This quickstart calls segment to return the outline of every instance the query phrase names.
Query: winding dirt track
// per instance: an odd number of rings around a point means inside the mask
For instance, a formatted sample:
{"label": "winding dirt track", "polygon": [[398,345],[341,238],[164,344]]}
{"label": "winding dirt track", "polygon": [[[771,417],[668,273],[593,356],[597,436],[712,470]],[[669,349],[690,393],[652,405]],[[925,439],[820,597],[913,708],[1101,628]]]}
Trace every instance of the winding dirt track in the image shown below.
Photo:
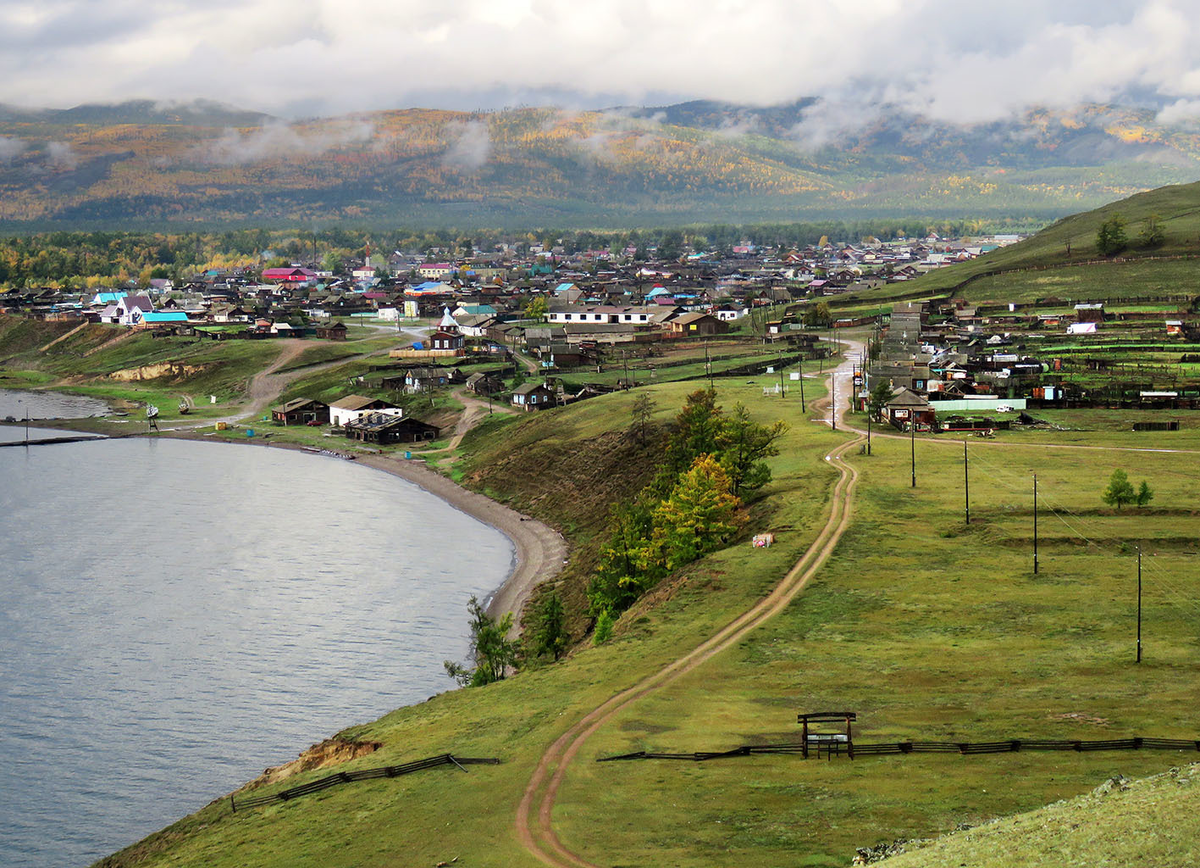
{"label": "winding dirt track", "polygon": [[[859,473],[842,458],[847,452],[865,441],[861,434],[831,451],[825,458],[842,473],[833,491],[829,518],[814,542],[771,593],[697,647],[631,687],[614,696],[589,713],[554,742],[541,757],[526,787],[515,818],[515,829],[519,840],[530,853],[552,868],[600,868],[594,863],[568,849],[553,829],[553,808],[567,769],[589,738],[622,709],[641,698],[665,687],[739,641],[747,634],[780,612],[789,604],[827,560],[850,523],[852,499]],[[849,362],[830,375],[844,377],[850,369]]]}

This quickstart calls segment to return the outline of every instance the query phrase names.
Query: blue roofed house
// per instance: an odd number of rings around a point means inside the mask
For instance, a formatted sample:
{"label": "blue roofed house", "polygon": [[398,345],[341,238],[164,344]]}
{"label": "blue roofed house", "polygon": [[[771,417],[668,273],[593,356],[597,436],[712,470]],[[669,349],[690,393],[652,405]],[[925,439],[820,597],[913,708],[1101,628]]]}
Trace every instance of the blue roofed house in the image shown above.
{"label": "blue roofed house", "polygon": [[179,310],[153,310],[144,312],[142,318],[142,322],[149,325],[168,323],[185,323],[189,322],[186,312]]}
{"label": "blue roofed house", "polygon": [[496,308],[489,304],[473,303],[461,304],[452,312],[452,317],[457,318],[465,316],[495,316],[497,312]]}
{"label": "blue roofed house", "polygon": [[92,306],[110,305],[115,303],[121,298],[129,294],[125,291],[117,291],[101,291],[96,293],[91,302]]}

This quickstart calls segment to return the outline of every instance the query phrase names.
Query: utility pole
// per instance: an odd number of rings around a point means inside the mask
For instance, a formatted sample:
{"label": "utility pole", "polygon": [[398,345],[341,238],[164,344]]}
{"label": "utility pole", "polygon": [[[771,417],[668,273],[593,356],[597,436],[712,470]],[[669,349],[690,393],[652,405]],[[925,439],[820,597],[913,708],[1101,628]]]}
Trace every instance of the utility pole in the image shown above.
{"label": "utility pole", "polygon": [[1036,472],[1033,476],[1033,573],[1038,575],[1038,517],[1037,484]]}
{"label": "utility pole", "polygon": [[711,362],[709,354],[709,347],[707,337],[704,344],[705,350],[705,366],[707,375],[709,382],[709,390],[712,391],[714,390],[712,374]]}
{"label": "utility pole", "polygon": [[831,430],[836,431],[836,370],[831,371],[831,403],[830,408],[831,426]]}
{"label": "utility pole", "polygon": [[916,421],[914,411],[910,408],[909,413],[910,435],[911,465],[912,472],[911,479],[911,487],[916,488],[915,457],[915,433]]}
{"label": "utility pole", "polygon": [[803,385],[804,378],[803,371],[803,353],[800,362],[799,378],[800,394],[802,409],[802,414],[806,412],[805,399]]}
{"label": "utility pole", "polygon": [[967,442],[965,438],[963,441],[964,461],[964,482],[965,504],[965,521],[969,527],[970,519],[969,496],[969,478],[968,461]]}
{"label": "utility pole", "polygon": [[871,457],[871,439],[872,413],[872,409],[868,401],[867,412],[867,456]]}
{"label": "utility pole", "polygon": [[782,357],[782,353],[780,350],[778,357],[778,365],[780,384],[780,394],[781,398],[786,397],[786,390],[784,376]]}
{"label": "utility pole", "polygon": [[1142,553],[1139,545],[1137,552],[1138,552],[1138,580],[1137,603],[1137,630],[1136,663],[1142,662],[1142,560]]}

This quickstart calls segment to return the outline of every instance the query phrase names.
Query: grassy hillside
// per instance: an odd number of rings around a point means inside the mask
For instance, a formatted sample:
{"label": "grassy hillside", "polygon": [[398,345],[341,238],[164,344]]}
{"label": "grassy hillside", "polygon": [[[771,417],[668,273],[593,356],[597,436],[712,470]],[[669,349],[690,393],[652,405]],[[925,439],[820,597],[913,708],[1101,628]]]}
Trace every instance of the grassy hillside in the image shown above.
{"label": "grassy hillside", "polygon": [[[952,835],[881,863],[888,868],[1001,868],[1018,865],[1028,868],[1058,868],[1065,865],[1180,866],[1200,864],[1200,766],[1193,764],[1145,779],[1130,782],[1118,777],[1097,787],[1093,793],[1025,814]],[[1098,860],[1097,851],[1102,849],[1106,860]]]}
{"label": "grassy hillside", "polygon": [[[863,474],[849,532],[823,571],[786,611],[736,646],[662,690],[632,704],[594,736],[568,770],[553,821],[565,844],[597,864],[845,866],[857,847],[900,838],[922,838],[1086,793],[1117,769],[1132,777],[1153,774],[1187,759],[1174,753],[934,755],[806,762],[794,756],[760,756],[703,763],[655,761],[596,764],[597,757],[641,749],[687,751],[796,740],[796,711],[846,707],[859,712],[858,740],[984,740],[1008,738],[1196,737],[1199,649],[1195,636],[1196,545],[1191,523],[1200,503],[1190,480],[1200,469],[1200,428],[1162,434],[1153,445],[1180,451],[1143,453],[1044,448],[1055,432],[1015,433],[971,446],[972,524],[962,523],[961,443],[917,440],[918,488],[910,488],[909,441],[876,437],[873,456],[851,458]],[[384,745],[343,768],[376,767],[443,752],[500,757],[503,764],[350,784],[277,805],[233,813],[220,801],[101,865],[436,865],[535,865],[512,831],[517,803],[539,754],[588,710],[710,635],[766,592],[809,544],[826,514],[834,473],[823,457],[847,435],[804,421],[794,400],[763,396],[769,377],[718,383],[722,404],[744,401],[761,421],[782,417],[792,425],[764,499],[754,507],[748,531],[774,530],[779,542],[767,551],[740,544],[706,558],[664,584],[622,617],[612,643],[580,647],[566,660],[488,687],[449,692],[341,734]],[[597,482],[623,459],[640,466],[620,432],[628,426],[631,395],[617,394],[487,427],[472,443],[463,476],[521,506],[587,533],[614,488]],[[1104,481],[1115,466],[1147,479],[1158,491],[1152,509],[1112,513],[1099,502]],[[1133,664],[1134,545],[1146,552],[1146,661]],[[1041,570],[1031,574],[1030,473],[1038,472],[1042,501]],[[681,402],[688,385],[652,386],[662,423]],[[1077,444],[1127,445],[1115,419],[1112,431],[1075,434]],[[300,774],[274,790],[327,774],[326,769]],[[573,461],[583,464],[579,482],[565,483]],[[1105,852],[1093,847],[1088,864],[1099,864]]]}
{"label": "grassy hillside", "polygon": [[[1020,243],[1000,248],[968,262],[934,271],[916,280],[838,297],[832,304],[840,310],[874,310],[901,300],[916,300],[953,295],[978,303],[1026,302],[1053,296],[1068,301],[1155,296],[1200,294],[1200,280],[1193,257],[1200,257],[1200,182],[1154,189],[1125,198],[1096,209],[1063,218]],[[1104,257],[1096,248],[1099,227],[1114,216],[1122,217],[1130,245],[1116,256]],[[1150,248],[1138,242],[1148,219],[1156,219],[1164,235],[1162,244]]]}

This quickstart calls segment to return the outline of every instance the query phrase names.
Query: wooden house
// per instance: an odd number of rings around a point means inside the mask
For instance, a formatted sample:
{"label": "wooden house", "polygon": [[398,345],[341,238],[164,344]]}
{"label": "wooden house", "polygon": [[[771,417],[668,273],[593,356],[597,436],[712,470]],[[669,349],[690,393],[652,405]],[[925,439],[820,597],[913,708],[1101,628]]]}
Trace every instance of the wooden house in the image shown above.
{"label": "wooden house", "polygon": [[345,437],[358,441],[382,444],[399,443],[415,443],[433,440],[438,436],[439,427],[410,417],[401,417],[380,413],[368,413],[344,425]]}
{"label": "wooden house", "polygon": [[447,386],[453,383],[461,381],[461,374],[457,368],[433,367],[410,368],[404,375],[404,389],[410,393],[417,393]]}
{"label": "wooden house", "polygon": [[555,406],[556,400],[554,392],[541,383],[527,383],[513,390],[511,401],[513,405],[527,411],[544,409]]}
{"label": "wooden house", "polygon": [[330,423],[336,427],[342,427],[364,415],[381,413],[397,417],[402,416],[402,409],[384,400],[371,398],[359,395],[349,395],[338,399],[329,404]]}
{"label": "wooden house", "polygon": [[918,425],[932,425],[936,420],[936,413],[926,398],[906,388],[901,387],[894,392],[892,396],[884,405],[884,413],[886,421],[898,428],[904,430],[914,422]]}
{"label": "wooden house", "polygon": [[504,390],[504,382],[500,377],[484,372],[476,372],[466,378],[466,388],[473,393],[481,395],[494,395]]}
{"label": "wooden house", "polygon": [[330,408],[328,404],[316,400],[304,398],[299,398],[272,409],[272,415],[275,422],[285,425],[329,424],[330,419]]}
{"label": "wooden house", "polygon": [[339,321],[329,325],[318,326],[314,329],[314,333],[317,338],[338,341],[343,341],[347,340],[347,328],[344,323]]}
{"label": "wooden house", "polygon": [[444,330],[438,330],[431,335],[429,339],[429,347],[434,350],[447,350],[462,351],[464,344],[464,336],[456,331]]}
{"label": "wooden house", "polygon": [[704,313],[684,313],[670,319],[666,324],[668,330],[674,336],[709,336],[727,333],[730,327],[728,323],[710,314]]}

